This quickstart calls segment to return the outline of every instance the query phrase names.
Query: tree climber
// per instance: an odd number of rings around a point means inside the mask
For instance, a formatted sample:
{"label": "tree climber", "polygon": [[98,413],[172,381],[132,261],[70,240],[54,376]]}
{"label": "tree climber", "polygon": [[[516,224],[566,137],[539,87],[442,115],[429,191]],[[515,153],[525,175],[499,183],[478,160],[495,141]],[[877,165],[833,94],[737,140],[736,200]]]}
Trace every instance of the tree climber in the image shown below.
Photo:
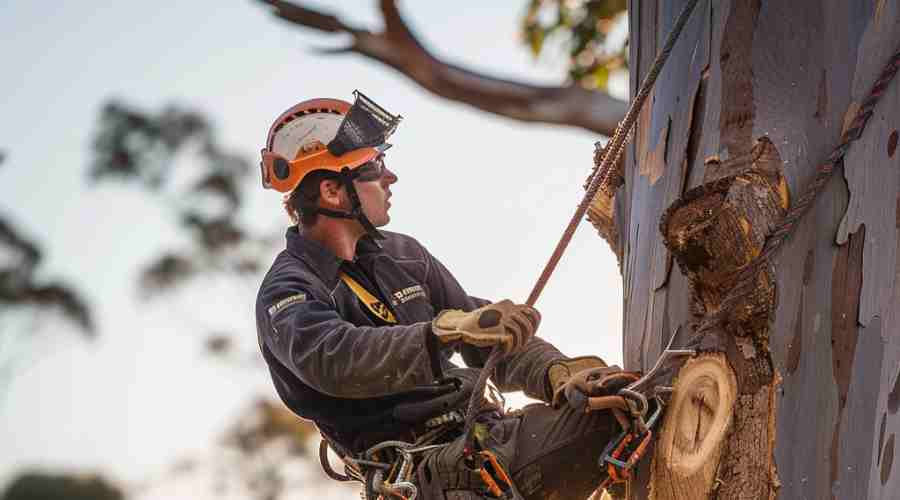
{"label": "tree climber", "polygon": [[[290,108],[273,123],[262,153],[261,172],[264,186],[286,194],[284,206],[294,223],[286,232],[286,244],[262,282],[256,306],[259,345],[280,398],[295,414],[315,422],[325,439],[345,461],[348,477],[363,481],[369,498],[408,498],[413,490],[424,499],[529,498],[586,498],[606,476],[597,463],[598,456],[619,429],[615,417],[608,411],[587,412],[583,380],[621,372],[593,356],[568,358],[549,343],[535,336],[541,316],[535,309],[506,300],[492,303],[468,295],[447,269],[411,236],[376,229],[389,223],[391,188],[399,179],[385,164],[386,141],[401,121],[358,92],[354,104],[334,99],[310,99]],[[520,390],[542,402],[507,413],[495,396],[487,396],[474,422],[474,450],[463,449],[462,422],[480,368],[495,345],[506,352],[492,378],[501,392]],[[449,357],[459,351],[468,368],[454,366]],[[340,478],[324,461],[327,472]]]}

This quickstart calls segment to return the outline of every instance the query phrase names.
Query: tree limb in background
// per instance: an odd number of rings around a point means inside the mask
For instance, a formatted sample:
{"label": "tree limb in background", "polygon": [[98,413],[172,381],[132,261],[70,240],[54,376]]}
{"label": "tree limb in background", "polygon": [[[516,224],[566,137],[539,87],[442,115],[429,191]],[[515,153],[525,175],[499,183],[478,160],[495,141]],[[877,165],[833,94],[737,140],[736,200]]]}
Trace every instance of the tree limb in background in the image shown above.
{"label": "tree limb in background", "polygon": [[609,136],[625,112],[627,103],[595,90],[588,90],[577,85],[558,87],[535,86],[476,73],[440,60],[425,49],[403,19],[394,0],[382,0],[380,4],[386,30],[380,33],[375,33],[348,25],[335,16],[307,8],[292,2],[277,0],[261,0],[273,7],[275,15],[296,25],[330,33],[343,33],[351,35],[352,41],[348,47],[328,52],[337,53],[357,53],[392,67],[432,93],[450,100],[465,103],[484,111],[523,121],[575,126]]}
{"label": "tree limb in background", "polygon": [[95,326],[90,311],[83,298],[75,290],[60,282],[38,283],[35,275],[36,268],[43,257],[37,245],[20,234],[9,221],[0,215],[0,251],[3,255],[3,260],[0,264],[0,310],[23,307],[36,307],[39,314],[50,308],[58,308],[66,318],[78,325],[85,334],[92,336],[95,332]]}
{"label": "tree limb in background", "polygon": [[[257,272],[261,267],[259,247],[266,244],[265,239],[253,234],[252,230],[239,222],[238,214],[242,204],[241,186],[250,170],[249,161],[236,154],[226,152],[216,141],[214,131],[207,118],[198,112],[177,107],[167,107],[156,113],[143,111],[118,101],[110,101],[102,109],[93,144],[93,154],[90,177],[93,182],[116,180],[133,183],[145,190],[158,196],[166,209],[174,210],[176,222],[192,237],[189,246],[176,251],[167,251],[145,266],[139,282],[139,290],[146,295],[156,295],[168,291],[203,273],[221,272],[241,275]],[[194,145],[197,157],[188,162],[178,163],[175,158]],[[187,177],[193,181],[186,186],[174,186],[173,177]],[[189,168],[190,172],[174,172],[176,164]]]}

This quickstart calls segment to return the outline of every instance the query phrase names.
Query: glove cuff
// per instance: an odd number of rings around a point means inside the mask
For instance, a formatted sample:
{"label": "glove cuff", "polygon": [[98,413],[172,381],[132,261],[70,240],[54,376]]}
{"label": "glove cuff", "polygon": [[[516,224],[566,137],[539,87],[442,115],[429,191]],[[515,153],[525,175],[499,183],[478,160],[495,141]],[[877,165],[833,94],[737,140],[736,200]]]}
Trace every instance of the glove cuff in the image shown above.
{"label": "glove cuff", "polygon": [[425,345],[433,377],[435,381],[440,381],[444,380],[442,357],[443,356],[440,345],[440,341],[433,331],[433,323],[427,322],[424,327]]}
{"label": "glove cuff", "polygon": [[444,343],[448,343],[448,339],[440,337],[452,336],[455,337],[458,330],[460,320],[468,314],[461,310],[455,309],[446,309],[439,312],[437,316],[431,321],[431,330],[438,339]]}

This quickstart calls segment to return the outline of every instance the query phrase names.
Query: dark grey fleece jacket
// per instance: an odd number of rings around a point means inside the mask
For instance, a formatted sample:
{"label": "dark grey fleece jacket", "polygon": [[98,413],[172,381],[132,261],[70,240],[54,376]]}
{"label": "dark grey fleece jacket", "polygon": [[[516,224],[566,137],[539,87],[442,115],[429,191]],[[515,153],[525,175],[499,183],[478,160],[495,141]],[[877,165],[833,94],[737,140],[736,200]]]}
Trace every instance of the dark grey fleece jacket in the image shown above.
{"label": "dark grey fleece jacket", "polygon": [[[469,296],[445,267],[412,237],[387,231],[380,247],[366,237],[359,242],[355,262],[342,261],[324,246],[300,234],[295,226],[287,230],[287,246],[276,258],[260,287],[256,307],[259,345],[277,391],[287,406],[299,416],[315,421],[322,431],[345,448],[358,449],[367,433],[389,436],[401,433],[420,422],[409,422],[411,413],[418,418],[447,411],[448,406],[462,407],[467,403],[468,393],[446,379],[448,373],[465,380],[472,380],[478,371],[458,369],[448,360],[452,352],[442,348],[431,333],[430,322],[442,309],[472,310],[488,302]],[[536,337],[524,349],[500,362],[493,379],[502,391],[523,390],[527,395],[546,401],[549,397],[545,374],[551,362],[565,358],[555,347]],[[342,271],[358,279],[391,310],[397,323],[389,324],[375,317],[340,277]],[[462,345],[461,353],[468,367],[482,367],[489,351]],[[427,413],[406,411],[411,405],[424,407]]]}

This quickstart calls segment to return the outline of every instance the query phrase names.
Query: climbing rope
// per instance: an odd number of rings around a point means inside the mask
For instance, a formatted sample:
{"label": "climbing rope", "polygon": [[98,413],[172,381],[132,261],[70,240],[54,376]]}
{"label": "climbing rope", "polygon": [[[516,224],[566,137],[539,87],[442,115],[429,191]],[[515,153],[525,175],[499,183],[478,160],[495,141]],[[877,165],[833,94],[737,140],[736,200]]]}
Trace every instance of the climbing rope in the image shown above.
{"label": "climbing rope", "polygon": [[623,153],[625,145],[637,120],[638,116],[677,40],[699,0],[690,0],[683,9],[640,87],[639,91],[629,108],[624,118],[617,126],[613,136],[605,148],[600,164],[591,176],[585,195],[576,210],[532,290],[526,302],[529,305],[534,305],[570,242],[578,226],[599,189],[607,183],[615,165]]}
{"label": "climbing rope", "polygon": [[[591,176],[585,195],[576,210],[532,290],[526,302],[530,306],[534,305],[566,249],[586,211],[599,189],[607,183],[611,174],[612,168],[619,160],[643,105],[650,93],[656,80],[691,14],[699,0],[689,0],[681,12],[649,71],[642,83],[624,118],[618,125],[604,152],[602,160]],[[495,346],[488,357],[477,379],[468,407],[464,430],[465,448],[467,456],[474,452],[474,425],[481,408],[482,397],[489,377],[504,354],[500,347]]]}
{"label": "climbing rope", "polygon": [[840,143],[832,152],[826,162],[818,167],[814,177],[803,193],[772,230],[768,236],[761,252],[752,261],[735,272],[736,283],[722,301],[717,311],[704,319],[697,329],[695,338],[723,323],[728,314],[741,299],[755,287],[755,280],[760,271],[783,246],[797,228],[797,222],[807,213],[838,167],[843,165],[844,158],[852,143],[860,138],[880,99],[900,68],[900,48],[890,59],[859,108],[851,125],[843,132]]}

